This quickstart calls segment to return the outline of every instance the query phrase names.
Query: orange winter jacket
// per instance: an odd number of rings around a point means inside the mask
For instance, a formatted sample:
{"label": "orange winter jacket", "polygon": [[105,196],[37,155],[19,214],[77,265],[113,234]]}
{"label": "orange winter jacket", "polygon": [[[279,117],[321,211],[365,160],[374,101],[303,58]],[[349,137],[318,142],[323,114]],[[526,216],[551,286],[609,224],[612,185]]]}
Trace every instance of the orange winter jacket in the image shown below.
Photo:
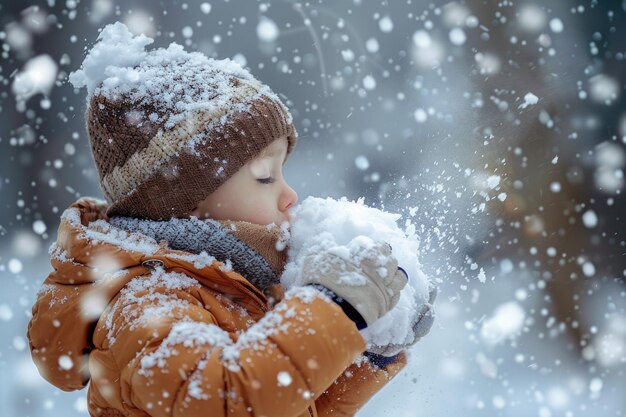
{"label": "orange winter jacket", "polygon": [[32,356],[42,376],[64,391],[83,389],[89,381],[88,406],[91,416],[163,417],[168,416],[194,417],[243,416],[351,416],[407,363],[405,354],[384,369],[377,368],[361,356],[366,345],[355,325],[336,304],[312,288],[291,289],[285,293],[279,285],[274,286],[272,297],[267,297],[241,275],[209,257],[171,249],[139,233],[127,233],[113,227],[107,222],[106,205],[98,200],[83,198],[68,208],[61,218],[57,241],[50,249],[53,270],[45,280],[33,309],[28,334]]}

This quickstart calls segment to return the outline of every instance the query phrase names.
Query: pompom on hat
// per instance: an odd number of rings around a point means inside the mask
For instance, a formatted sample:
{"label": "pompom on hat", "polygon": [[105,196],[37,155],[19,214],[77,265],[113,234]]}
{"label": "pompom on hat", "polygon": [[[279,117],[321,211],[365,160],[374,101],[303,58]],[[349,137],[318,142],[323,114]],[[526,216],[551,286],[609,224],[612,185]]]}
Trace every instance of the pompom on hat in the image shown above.
{"label": "pompom on hat", "polygon": [[133,36],[125,25],[118,22],[103,29],[96,43],[87,55],[80,69],[70,74],[69,80],[76,88],[88,88],[86,123],[93,156],[98,170],[102,190],[109,203],[107,215],[121,215],[158,220],[186,216],[203,200],[274,140],[286,137],[289,155],[297,143],[297,134],[289,111],[276,94],[236,63],[228,59],[216,60],[196,52],[186,52],[180,45],[173,43],[166,49],[144,50],[153,40],[143,35]]}

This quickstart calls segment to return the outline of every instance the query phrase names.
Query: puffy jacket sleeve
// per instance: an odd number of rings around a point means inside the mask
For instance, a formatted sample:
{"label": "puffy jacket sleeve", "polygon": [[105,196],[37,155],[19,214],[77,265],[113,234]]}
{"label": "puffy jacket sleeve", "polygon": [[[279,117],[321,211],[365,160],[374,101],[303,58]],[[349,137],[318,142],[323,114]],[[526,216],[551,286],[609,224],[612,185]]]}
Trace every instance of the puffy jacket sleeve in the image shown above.
{"label": "puffy jacket sleeve", "polygon": [[319,417],[327,417],[352,416],[375,394],[380,390],[404,368],[407,362],[406,352],[402,351],[396,361],[382,368],[377,367],[364,358],[349,366],[341,375],[316,401],[316,406]]}
{"label": "puffy jacket sleeve", "polygon": [[227,332],[223,319],[215,316],[221,312],[205,308],[208,303],[192,291],[150,288],[119,299],[106,317],[108,330],[106,337],[121,373],[121,395],[126,406],[140,409],[152,416],[206,417],[210,416],[298,416],[308,408],[341,374],[365,348],[365,343],[352,321],[346,317],[338,306],[315,289],[299,288],[288,291],[282,301],[256,323],[241,333]]}
{"label": "puffy jacket sleeve", "polygon": [[96,321],[83,313],[82,305],[79,300],[90,288],[91,284],[75,285],[62,285],[51,279],[53,272],[44,282],[38,293],[37,299],[32,309],[32,316],[28,324],[27,333],[32,358],[42,376],[52,384],[65,391],[82,389],[87,384],[89,377],[87,366],[87,354],[91,351],[90,341],[90,329]]}

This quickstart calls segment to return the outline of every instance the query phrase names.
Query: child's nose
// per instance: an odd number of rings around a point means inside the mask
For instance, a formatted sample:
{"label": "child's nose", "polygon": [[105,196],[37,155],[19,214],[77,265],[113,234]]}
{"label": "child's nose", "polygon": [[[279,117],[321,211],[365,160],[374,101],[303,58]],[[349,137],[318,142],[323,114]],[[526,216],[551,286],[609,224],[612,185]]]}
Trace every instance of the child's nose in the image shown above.
{"label": "child's nose", "polygon": [[289,185],[285,184],[285,187],[282,193],[281,199],[279,205],[280,211],[285,211],[292,207],[292,206],[296,204],[298,197],[296,192]]}

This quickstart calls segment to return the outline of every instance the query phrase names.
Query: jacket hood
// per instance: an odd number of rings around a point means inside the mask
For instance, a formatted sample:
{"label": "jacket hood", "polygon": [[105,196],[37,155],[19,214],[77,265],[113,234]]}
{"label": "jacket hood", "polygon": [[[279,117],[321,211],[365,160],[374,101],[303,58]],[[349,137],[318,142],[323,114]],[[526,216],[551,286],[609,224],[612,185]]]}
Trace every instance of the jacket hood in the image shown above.
{"label": "jacket hood", "polygon": [[[110,225],[106,213],[108,206],[106,202],[91,198],[82,198],[65,210],[61,217],[57,240],[50,248],[51,263],[54,271],[49,274],[38,293],[28,328],[28,338],[33,359],[43,377],[54,385],[66,391],[84,388],[89,380],[88,357],[94,347],[91,338],[97,322],[123,287],[133,278],[147,274],[157,265],[190,276],[209,288],[215,289],[243,307],[253,316],[262,316],[269,308],[266,296],[239,274],[233,271],[228,263],[222,263],[206,253],[196,254],[169,248],[166,242],[160,242],[140,233],[128,232]],[[282,298],[282,288],[276,284],[267,294],[276,299]]]}

